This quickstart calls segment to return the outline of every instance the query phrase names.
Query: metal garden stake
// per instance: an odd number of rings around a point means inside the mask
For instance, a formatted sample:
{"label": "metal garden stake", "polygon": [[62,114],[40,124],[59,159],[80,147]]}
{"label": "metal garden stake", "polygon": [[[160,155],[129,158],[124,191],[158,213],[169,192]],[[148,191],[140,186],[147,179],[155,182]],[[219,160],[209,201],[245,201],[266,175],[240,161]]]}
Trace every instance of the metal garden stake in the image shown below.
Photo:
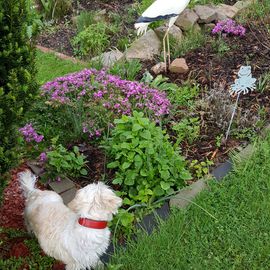
{"label": "metal garden stake", "polygon": [[237,94],[237,98],[235,104],[231,118],[228,129],[226,133],[225,141],[227,141],[228,135],[229,137],[230,130],[234,116],[235,114],[239,99],[241,93],[246,94],[250,92],[248,91],[252,91],[255,90],[256,86],[255,85],[256,79],[252,77],[251,70],[251,66],[241,66],[239,71],[238,74],[238,79],[236,79],[234,84],[232,84],[230,91],[230,95],[234,95]]}

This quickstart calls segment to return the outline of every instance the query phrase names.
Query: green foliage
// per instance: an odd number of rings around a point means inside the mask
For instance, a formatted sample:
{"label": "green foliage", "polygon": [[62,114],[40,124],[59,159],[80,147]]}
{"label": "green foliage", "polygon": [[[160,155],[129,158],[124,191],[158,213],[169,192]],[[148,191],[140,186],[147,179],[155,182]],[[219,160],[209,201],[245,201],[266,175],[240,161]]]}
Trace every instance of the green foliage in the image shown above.
{"label": "green foliage", "polygon": [[82,11],[78,17],[76,18],[76,22],[77,30],[78,32],[82,32],[84,30],[92,24],[96,23],[95,22],[94,18],[95,14],[93,11]]}
{"label": "green foliage", "polygon": [[198,179],[199,179],[208,174],[209,172],[209,166],[213,165],[214,164],[213,161],[206,159],[206,161],[202,161],[200,162],[197,160],[192,160],[192,161],[189,166],[189,168],[193,176],[194,177]]}
{"label": "green foliage", "polygon": [[176,146],[184,140],[186,140],[191,144],[199,137],[200,131],[200,121],[198,117],[192,117],[190,118],[185,118],[183,119],[178,123],[173,124],[172,130],[173,129],[176,133],[177,139]]}
{"label": "green foliage", "polygon": [[110,68],[109,73],[120,76],[122,79],[126,79],[131,81],[135,80],[137,75],[141,70],[142,66],[139,60],[135,59],[132,60],[123,62],[124,61],[118,62],[117,62]]}
{"label": "green foliage", "polygon": [[175,151],[168,140],[168,135],[165,135],[161,128],[157,126],[147,118],[143,118],[143,113],[139,113],[135,111],[132,116],[124,116],[120,119],[116,119],[114,122],[116,126],[113,130],[111,139],[105,142],[106,148],[114,161],[108,164],[108,168],[112,168],[116,170],[116,176],[112,183],[121,185],[123,193],[127,198],[125,204],[132,205],[136,202],[151,203],[155,198],[159,198],[165,195],[171,194],[175,188],[178,189],[185,185],[185,180],[190,179],[190,174],[185,168],[185,163],[184,158]]}
{"label": "green foliage", "polygon": [[99,22],[100,23],[92,24],[79,33],[78,34],[78,35],[73,38],[72,43],[73,49],[74,47],[75,54],[82,56],[87,56],[92,57],[97,55],[104,51],[107,46],[109,43],[109,36],[106,32],[107,28],[106,24]]}
{"label": "green foliage", "polygon": [[147,84],[152,88],[157,89],[159,89],[163,91],[166,91],[167,95],[170,100],[171,104],[175,105],[176,107],[181,106],[191,107],[192,106],[194,102],[194,98],[199,95],[199,86],[196,84],[192,84],[188,82],[187,83],[180,86],[174,83],[168,82],[169,78],[158,75],[157,77],[153,78],[153,77],[149,72],[145,72],[141,82],[143,82]]}
{"label": "green foliage", "polygon": [[258,80],[257,87],[257,91],[262,93],[266,91],[269,91],[270,89],[270,72],[267,72],[260,76],[260,78]]}
{"label": "green foliage", "polygon": [[185,36],[181,42],[173,44],[171,45],[175,47],[171,49],[172,53],[172,57],[175,58],[183,56],[188,52],[197,48],[201,47],[205,44],[206,40],[206,34],[201,31],[196,31],[192,29],[189,31],[187,31]]}
{"label": "green foliage", "polygon": [[47,178],[54,179],[60,175],[64,175],[70,177],[76,177],[80,175],[87,175],[87,170],[84,168],[86,163],[86,158],[84,155],[80,154],[78,147],[76,146],[73,147],[73,151],[68,150],[60,144],[56,146],[54,146],[54,149],[46,153],[48,159],[46,163],[46,170],[47,172],[45,177]]}
{"label": "green foliage", "polygon": [[58,19],[62,18],[66,15],[68,14],[72,7],[72,0],[36,0],[37,2],[39,11],[44,18],[47,19]]}
{"label": "green foliage", "polygon": [[11,167],[16,160],[18,153],[15,149],[17,142],[17,127],[26,112],[32,104],[35,98],[38,87],[35,78],[36,71],[35,66],[35,51],[34,46],[29,37],[29,30],[32,26],[32,22],[28,6],[28,1],[24,0],[0,1],[0,176]]}
{"label": "green foliage", "polygon": [[226,52],[230,51],[230,48],[226,42],[222,37],[223,36],[219,35],[220,36],[212,41],[212,46],[214,50],[215,54],[216,52],[219,57],[225,57],[223,56],[227,53]]}

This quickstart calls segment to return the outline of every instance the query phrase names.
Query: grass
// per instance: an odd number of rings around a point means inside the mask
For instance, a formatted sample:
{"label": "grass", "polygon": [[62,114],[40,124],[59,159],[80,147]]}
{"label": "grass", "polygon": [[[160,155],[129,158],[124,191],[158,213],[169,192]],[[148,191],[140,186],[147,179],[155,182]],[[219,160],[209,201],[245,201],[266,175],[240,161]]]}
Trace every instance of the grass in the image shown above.
{"label": "grass", "polygon": [[77,64],[72,62],[72,61],[67,60],[63,60],[51,53],[44,53],[39,50],[37,50],[37,54],[36,61],[38,73],[37,72],[37,77],[38,83],[42,84],[55,78],[73,72],[79,71],[90,66],[90,64],[77,63]]}
{"label": "grass", "polygon": [[143,232],[139,235],[136,242],[130,242],[125,250],[119,252],[112,260],[112,265],[110,269],[140,270],[163,269],[169,270],[194,269],[229,269],[269,269],[270,259],[270,195],[270,165],[269,161],[270,153],[270,135],[263,141],[257,142],[256,147],[257,151],[249,160],[237,166],[234,172],[220,183],[210,181],[210,191],[205,191],[197,198],[196,203],[213,215],[215,219],[193,204],[186,210],[175,210],[167,222],[161,224],[159,231],[154,232],[151,236],[146,236]]}

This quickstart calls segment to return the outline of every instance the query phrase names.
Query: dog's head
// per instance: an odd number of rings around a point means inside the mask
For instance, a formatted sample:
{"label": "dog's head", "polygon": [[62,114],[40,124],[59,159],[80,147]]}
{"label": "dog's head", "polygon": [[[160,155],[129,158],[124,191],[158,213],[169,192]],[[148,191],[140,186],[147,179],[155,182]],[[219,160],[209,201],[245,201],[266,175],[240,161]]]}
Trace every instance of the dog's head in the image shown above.
{"label": "dog's head", "polygon": [[112,215],[117,213],[118,209],[122,205],[122,200],[120,197],[116,196],[114,192],[107,186],[103,182],[99,182],[96,184],[90,184],[83,188],[77,191],[75,198],[67,206],[73,211],[84,217],[88,217],[92,219],[104,220],[108,220],[108,221],[112,219]]}

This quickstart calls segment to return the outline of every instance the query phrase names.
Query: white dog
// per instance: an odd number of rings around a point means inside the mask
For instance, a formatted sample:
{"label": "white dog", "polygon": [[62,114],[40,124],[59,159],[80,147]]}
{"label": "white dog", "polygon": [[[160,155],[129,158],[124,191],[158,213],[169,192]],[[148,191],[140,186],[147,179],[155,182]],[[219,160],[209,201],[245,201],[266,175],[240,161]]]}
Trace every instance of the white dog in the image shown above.
{"label": "white dog", "polygon": [[28,230],[34,232],[41,246],[45,253],[65,263],[67,270],[77,270],[94,267],[97,267],[100,263],[100,257],[106,250],[109,244],[110,236],[110,232],[107,226],[107,222],[111,220],[113,214],[116,214],[122,202],[121,198],[117,197],[111,189],[101,182],[97,184],[91,184],[77,191],[75,198],[68,204],[68,207],[64,205],[61,197],[56,193],[52,191],[42,191],[35,188],[36,178],[29,170],[19,174],[19,175],[26,199],[25,215],[25,219]]}

